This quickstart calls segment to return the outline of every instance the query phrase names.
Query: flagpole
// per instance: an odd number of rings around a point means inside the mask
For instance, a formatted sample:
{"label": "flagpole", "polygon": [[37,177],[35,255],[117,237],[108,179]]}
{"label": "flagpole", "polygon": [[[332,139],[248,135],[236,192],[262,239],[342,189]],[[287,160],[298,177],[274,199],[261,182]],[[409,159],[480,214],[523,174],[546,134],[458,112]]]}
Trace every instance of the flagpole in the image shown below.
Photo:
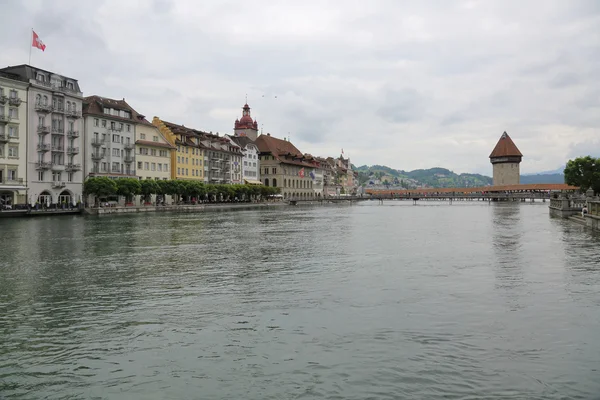
{"label": "flagpole", "polygon": [[32,43],[33,31],[33,27],[31,30],[31,34],[29,40],[29,50],[30,48],[29,55],[29,64],[27,65],[31,65],[31,57]]}

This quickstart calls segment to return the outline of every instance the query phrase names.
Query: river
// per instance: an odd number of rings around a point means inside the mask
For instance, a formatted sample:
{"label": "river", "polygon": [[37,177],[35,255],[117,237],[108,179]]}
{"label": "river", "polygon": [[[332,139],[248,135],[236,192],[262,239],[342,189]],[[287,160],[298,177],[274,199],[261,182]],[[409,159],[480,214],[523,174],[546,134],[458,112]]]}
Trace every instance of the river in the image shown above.
{"label": "river", "polygon": [[547,204],[423,203],[395,202],[334,206],[306,206],[190,214],[129,215],[110,217],[44,217],[0,220],[3,247],[0,251],[0,398],[47,399],[515,399],[591,399],[600,395],[600,236],[568,221],[549,218]]}

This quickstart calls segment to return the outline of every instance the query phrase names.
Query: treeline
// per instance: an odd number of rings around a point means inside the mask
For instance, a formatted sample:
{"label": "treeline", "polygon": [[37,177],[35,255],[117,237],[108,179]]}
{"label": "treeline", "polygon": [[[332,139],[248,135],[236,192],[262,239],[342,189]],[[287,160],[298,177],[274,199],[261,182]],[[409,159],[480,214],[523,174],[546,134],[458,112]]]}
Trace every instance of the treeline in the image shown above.
{"label": "treeline", "polygon": [[171,195],[177,203],[183,197],[201,199],[206,199],[213,201],[220,199],[225,201],[234,199],[243,200],[268,197],[280,193],[280,188],[258,185],[226,184],[206,184],[202,182],[189,180],[140,180],[132,178],[111,179],[107,177],[92,177],[85,180],[83,188],[84,194],[99,197],[105,197],[117,195],[124,196],[127,202],[131,202],[134,196],[143,195],[145,201],[149,200],[151,195]]}
{"label": "treeline", "polygon": [[567,184],[580,187],[581,191],[584,192],[591,188],[596,194],[600,193],[600,158],[586,156],[584,157],[579,157],[568,161],[564,170],[564,179]]}

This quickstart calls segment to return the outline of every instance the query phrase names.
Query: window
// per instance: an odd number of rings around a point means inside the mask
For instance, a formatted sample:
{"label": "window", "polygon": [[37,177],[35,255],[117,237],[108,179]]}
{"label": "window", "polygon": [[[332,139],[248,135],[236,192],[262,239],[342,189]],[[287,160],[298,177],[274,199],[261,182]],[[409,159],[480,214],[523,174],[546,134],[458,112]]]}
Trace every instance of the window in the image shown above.
{"label": "window", "polygon": [[8,132],[9,137],[17,138],[18,136],[18,127],[12,126],[10,126]]}
{"label": "window", "polygon": [[120,149],[112,149],[112,155],[116,157],[120,157]]}
{"label": "window", "polygon": [[128,123],[126,126],[127,132],[130,132],[131,131],[131,127]]}
{"label": "window", "polygon": [[151,149],[151,156],[156,156],[156,149]]}
{"label": "window", "polygon": [[72,182],[73,180],[73,174],[71,171],[69,174],[68,172],[67,178],[68,182]]}
{"label": "window", "polygon": [[43,98],[43,103],[44,105],[48,105],[48,97],[44,95]]}
{"label": "window", "polygon": [[120,143],[120,136],[115,134],[113,134],[112,137],[112,142],[115,143]]}
{"label": "window", "polygon": [[162,164],[160,163],[157,164],[158,170],[160,172],[162,172]]}
{"label": "window", "polygon": [[189,159],[186,157],[185,159],[185,163],[188,164]]}
{"label": "window", "polygon": [[195,171],[196,170],[192,169],[192,176],[195,176]]}
{"label": "window", "polygon": [[124,124],[123,123],[119,123],[119,130],[122,131],[124,127]]}
{"label": "window", "polygon": [[113,162],[112,165],[112,172],[118,172],[120,171],[119,164],[118,162]]}
{"label": "window", "polygon": [[18,119],[18,109],[16,108],[9,108],[9,117],[12,119]]}
{"label": "window", "polygon": [[12,181],[16,181],[17,179],[17,170],[11,169],[9,169],[8,172],[8,179]]}
{"label": "window", "polygon": [[180,175],[180,169],[178,166],[177,170],[177,174]]}
{"label": "window", "polygon": [[149,162],[145,162],[144,164],[145,168],[145,170],[149,170]]}
{"label": "window", "polygon": [[155,163],[151,163],[151,169],[152,171],[156,171],[156,165]]}
{"label": "window", "polygon": [[107,125],[107,121],[106,120],[102,120],[102,127],[106,127]]}
{"label": "window", "polygon": [[272,182],[272,186],[275,187],[277,187],[277,180],[274,178]]}
{"label": "window", "polygon": [[272,174],[276,174],[276,168],[272,168]]}
{"label": "window", "polygon": [[164,170],[165,172],[169,172],[169,168],[168,164],[164,164]]}
{"label": "window", "polygon": [[269,186],[269,179],[267,179],[269,178],[265,179],[265,186]]}
{"label": "window", "polygon": [[143,163],[139,161],[138,160],[137,167],[140,171],[141,170],[143,169]]}
{"label": "window", "polygon": [[188,170],[186,167],[186,176],[189,175]]}
{"label": "window", "polygon": [[140,139],[145,140],[146,139],[146,135],[143,133],[140,134]]}
{"label": "window", "polygon": [[106,172],[108,170],[108,166],[107,162],[103,162],[102,165],[102,171]]}
{"label": "window", "polygon": [[38,180],[40,181],[44,181],[44,171],[39,171],[38,174]]}
{"label": "window", "polygon": [[74,90],[74,84],[71,82],[67,82],[67,87],[72,90]]}
{"label": "window", "polygon": [[14,146],[9,146],[8,149],[8,157],[18,157],[18,147]]}
{"label": "window", "polygon": [[269,168],[265,168],[264,171],[265,174],[269,174]]}
{"label": "window", "polygon": [[104,107],[103,110],[104,113],[106,114],[110,114],[110,108]]}
{"label": "window", "polygon": [[99,126],[99,119],[95,118],[94,121],[94,126],[97,127]]}
{"label": "window", "polygon": [[45,77],[46,79],[45,75],[38,73],[36,76],[36,80],[37,80],[41,82],[45,82]]}
{"label": "window", "polygon": [[153,140],[154,142],[158,142],[158,136],[153,136]]}
{"label": "window", "polygon": [[187,154],[189,149],[187,146],[185,149],[186,154]]}
{"label": "window", "polygon": [[167,151],[165,150],[160,150],[159,153],[160,157],[167,157]]}
{"label": "window", "polygon": [[115,122],[111,122],[110,125],[110,127],[113,131],[115,128]]}

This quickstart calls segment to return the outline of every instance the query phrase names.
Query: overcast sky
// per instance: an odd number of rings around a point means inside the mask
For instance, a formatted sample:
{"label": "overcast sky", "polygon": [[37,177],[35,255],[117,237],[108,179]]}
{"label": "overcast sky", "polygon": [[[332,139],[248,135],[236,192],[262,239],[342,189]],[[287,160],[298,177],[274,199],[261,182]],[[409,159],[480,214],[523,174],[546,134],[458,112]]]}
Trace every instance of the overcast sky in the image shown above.
{"label": "overcast sky", "polygon": [[600,0],[528,1],[300,1],[122,0],[118,1],[0,0],[0,66],[27,63],[29,54],[30,31],[33,27],[47,46],[45,53],[33,48],[31,64],[78,79],[84,94],[126,99],[138,112],[206,131],[231,133],[247,94],[252,113],[267,134],[290,138],[301,151],[324,156],[338,156],[342,148],[355,165],[380,164],[407,170],[440,166],[459,172],[491,173],[488,156],[504,130],[508,132],[524,155],[521,171],[525,173],[557,169],[571,157],[590,154],[600,157]]}

